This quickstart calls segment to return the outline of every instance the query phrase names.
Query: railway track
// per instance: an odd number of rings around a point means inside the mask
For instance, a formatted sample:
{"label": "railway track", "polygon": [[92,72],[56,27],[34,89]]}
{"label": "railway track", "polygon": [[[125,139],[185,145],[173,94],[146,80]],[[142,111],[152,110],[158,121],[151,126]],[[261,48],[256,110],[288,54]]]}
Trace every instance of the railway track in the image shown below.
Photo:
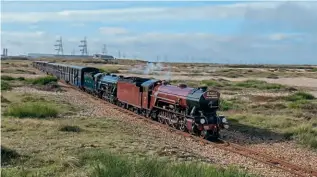
{"label": "railway track", "polygon": [[100,102],[101,103],[106,105],[121,113],[123,113],[139,120],[156,125],[169,130],[172,132],[179,134],[183,136],[192,138],[195,141],[204,145],[209,144],[217,148],[238,154],[246,157],[251,158],[262,163],[264,163],[271,166],[288,172],[295,175],[302,177],[313,176],[317,177],[317,171],[296,165],[283,160],[275,158],[264,153],[249,149],[240,145],[233,143],[227,142],[223,140],[216,142],[209,141],[201,138],[179,130],[152,120],[148,118],[142,116],[131,111],[120,107],[107,102],[99,98],[93,96],[73,86],[69,85],[64,82],[60,81],[64,85],[67,87],[81,92]]}

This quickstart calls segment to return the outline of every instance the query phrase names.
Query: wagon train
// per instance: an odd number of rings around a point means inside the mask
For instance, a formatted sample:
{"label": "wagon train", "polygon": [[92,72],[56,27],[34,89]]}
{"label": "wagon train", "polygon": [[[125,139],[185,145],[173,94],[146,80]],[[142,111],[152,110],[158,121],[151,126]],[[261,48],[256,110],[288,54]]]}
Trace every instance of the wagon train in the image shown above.
{"label": "wagon train", "polygon": [[47,74],[52,75],[65,82],[106,101],[134,112],[141,115],[185,132],[187,132],[206,139],[218,139],[220,135],[220,130],[229,128],[228,122],[225,117],[217,114],[219,107],[220,92],[205,87],[191,88],[184,84],[172,85],[166,81],[147,78],[135,77],[128,77],[120,76],[108,73],[102,73],[99,69],[91,67],[76,66],[49,62],[41,61],[34,61],[33,66],[38,69]]}

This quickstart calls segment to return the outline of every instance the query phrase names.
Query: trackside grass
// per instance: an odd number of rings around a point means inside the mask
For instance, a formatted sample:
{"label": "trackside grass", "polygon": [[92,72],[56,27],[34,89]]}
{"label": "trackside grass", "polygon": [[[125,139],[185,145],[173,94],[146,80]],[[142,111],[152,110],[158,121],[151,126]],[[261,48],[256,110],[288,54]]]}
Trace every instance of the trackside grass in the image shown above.
{"label": "trackside grass", "polygon": [[316,98],[311,94],[304,92],[297,92],[289,96],[285,97],[285,100],[289,101],[293,101],[308,100],[312,100]]}
{"label": "trackside grass", "polygon": [[12,88],[12,87],[7,81],[1,80],[1,91],[7,90],[11,90]]}
{"label": "trackside grass", "polygon": [[53,82],[57,82],[57,78],[52,76],[44,76],[46,77],[42,77],[31,79],[29,79],[28,82],[34,85],[46,85]]}
{"label": "trackside grass", "polygon": [[236,130],[249,133],[254,135],[258,134],[261,136],[269,136],[265,132],[250,128],[246,128],[246,126],[240,126],[243,125],[248,125],[252,127],[256,127],[260,128],[264,130],[269,130],[280,133],[282,135],[286,138],[290,138],[296,140],[300,144],[306,147],[312,148],[313,149],[317,149],[317,129],[315,125],[317,125],[317,120],[313,119],[312,120],[299,122],[298,118],[294,118],[282,115],[280,116],[269,116],[250,114],[235,114],[229,117],[229,121],[233,122],[236,121],[242,125],[234,125]]}
{"label": "trackside grass", "polygon": [[28,103],[13,104],[11,105],[5,110],[4,115],[7,116],[11,116],[21,118],[31,117],[36,118],[40,118],[57,117],[57,116],[59,112],[57,107],[52,104],[36,102],[26,102]]}
{"label": "trackside grass", "polygon": [[90,176],[99,177],[109,176],[114,177],[133,177],[137,176],[148,177],[194,177],[227,177],[231,176],[242,177],[251,176],[247,174],[242,172],[232,167],[227,169],[214,167],[214,166],[198,162],[186,162],[172,163],[171,161],[165,160],[145,158],[143,159],[137,159],[132,157],[115,154],[109,152],[91,151],[83,154],[81,158],[81,162],[89,162],[92,168]]}
{"label": "trackside grass", "polygon": [[262,90],[266,90],[265,89],[269,90],[273,89],[278,90],[284,88],[285,88],[285,86],[278,84],[268,83],[264,81],[254,80],[249,80],[245,81],[239,82],[233,85],[235,85],[235,86],[247,88],[254,88]]}

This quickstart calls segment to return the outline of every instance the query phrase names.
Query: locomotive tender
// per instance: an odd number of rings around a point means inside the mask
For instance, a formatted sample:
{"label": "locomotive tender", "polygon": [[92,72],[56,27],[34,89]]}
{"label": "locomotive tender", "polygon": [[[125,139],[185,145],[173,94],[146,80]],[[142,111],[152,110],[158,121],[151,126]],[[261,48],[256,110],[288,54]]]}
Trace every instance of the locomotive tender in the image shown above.
{"label": "locomotive tender", "polygon": [[147,78],[118,76],[108,73],[101,73],[98,68],[75,66],[48,62],[38,61],[34,61],[33,66],[42,71],[55,76],[60,79],[85,91],[111,103],[125,108],[139,114],[183,131],[200,136],[206,139],[217,139],[221,129],[227,129],[229,126],[225,117],[216,115],[219,107],[220,92],[202,87],[194,88],[188,87],[184,84],[174,85],[170,85],[167,81]]}

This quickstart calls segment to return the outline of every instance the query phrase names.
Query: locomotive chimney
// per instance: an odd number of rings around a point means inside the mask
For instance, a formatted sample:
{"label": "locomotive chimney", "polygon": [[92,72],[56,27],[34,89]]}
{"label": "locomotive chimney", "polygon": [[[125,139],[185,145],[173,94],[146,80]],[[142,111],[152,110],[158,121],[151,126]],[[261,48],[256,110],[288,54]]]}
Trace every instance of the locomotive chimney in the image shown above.
{"label": "locomotive chimney", "polygon": [[179,86],[178,87],[182,88],[186,88],[188,86],[185,84],[181,83],[177,85]]}
{"label": "locomotive chimney", "polygon": [[203,86],[198,88],[201,89],[204,93],[206,91],[208,87],[207,86]]}

